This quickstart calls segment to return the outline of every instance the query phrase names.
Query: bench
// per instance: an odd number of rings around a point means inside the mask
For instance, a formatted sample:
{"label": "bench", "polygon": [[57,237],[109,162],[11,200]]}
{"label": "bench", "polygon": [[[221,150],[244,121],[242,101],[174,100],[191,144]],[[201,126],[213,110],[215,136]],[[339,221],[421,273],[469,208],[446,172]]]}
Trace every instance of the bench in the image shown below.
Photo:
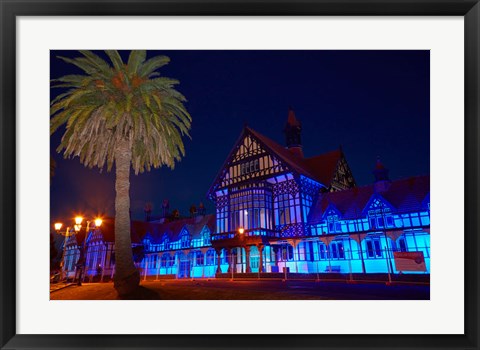
{"label": "bench", "polygon": [[340,273],[341,271],[341,266],[327,266],[325,270],[325,272],[327,272]]}

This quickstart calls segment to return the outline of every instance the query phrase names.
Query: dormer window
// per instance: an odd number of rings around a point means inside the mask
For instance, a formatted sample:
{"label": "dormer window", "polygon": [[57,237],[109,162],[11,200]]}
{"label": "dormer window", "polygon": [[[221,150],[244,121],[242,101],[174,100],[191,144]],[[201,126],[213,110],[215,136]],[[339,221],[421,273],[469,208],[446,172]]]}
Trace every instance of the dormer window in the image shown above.
{"label": "dormer window", "polygon": [[327,217],[328,227],[328,229],[330,233],[341,232],[341,223],[340,223],[337,215],[331,215]]}
{"label": "dormer window", "polygon": [[149,239],[144,239],[143,243],[145,251],[150,251],[151,245],[151,243]]}
{"label": "dormer window", "polygon": [[368,211],[368,217],[371,230],[372,229],[377,229],[394,227],[394,223],[392,214],[391,209],[382,202],[377,198],[373,202]]}
{"label": "dormer window", "polygon": [[161,248],[163,250],[168,250],[169,248],[169,240],[166,234],[162,237],[162,241]]}
{"label": "dormer window", "polygon": [[342,232],[342,227],[341,223],[339,219],[339,214],[336,210],[332,209],[330,209],[326,214],[326,218],[328,230],[329,233],[337,233]]}
{"label": "dormer window", "polygon": [[211,244],[210,233],[209,229],[206,227],[205,227],[202,233],[203,239],[203,245],[209,245]]}
{"label": "dormer window", "polygon": [[181,248],[189,248],[190,246],[190,239],[189,235],[187,231],[184,231],[184,232],[181,237]]}

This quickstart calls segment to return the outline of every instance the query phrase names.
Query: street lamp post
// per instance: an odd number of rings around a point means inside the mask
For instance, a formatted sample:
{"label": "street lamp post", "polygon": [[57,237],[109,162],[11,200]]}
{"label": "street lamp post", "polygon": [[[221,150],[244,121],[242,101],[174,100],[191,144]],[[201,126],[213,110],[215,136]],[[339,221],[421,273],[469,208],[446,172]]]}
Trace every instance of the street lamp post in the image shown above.
{"label": "street lamp post", "polygon": [[[232,274],[231,277],[231,281],[235,280],[234,279],[234,269],[236,269],[236,262],[234,261],[233,250],[232,248],[231,251],[230,258],[232,266],[231,265],[231,270]],[[243,227],[239,227],[238,230],[238,232],[242,239],[244,239],[245,235],[244,237],[245,230]]]}
{"label": "street lamp post", "polygon": [[[80,249],[80,256],[76,264],[75,280],[77,278],[77,274],[79,271],[78,285],[81,285],[82,273],[82,269],[85,264],[85,256],[86,241],[87,235],[89,231],[91,221],[87,220],[87,224],[85,232],[85,237],[81,248]],[[82,228],[83,217],[77,215],[74,219],[75,223],[73,227],[76,235],[80,232]],[[70,228],[72,227],[67,227],[65,234],[65,240],[63,250],[63,254],[61,263],[62,271],[65,264],[65,255],[67,239],[70,235]],[[60,221],[54,224],[55,229],[58,233],[64,235],[60,231],[63,225]],[[102,218],[97,218],[93,221],[96,228],[100,227],[102,223]]]}

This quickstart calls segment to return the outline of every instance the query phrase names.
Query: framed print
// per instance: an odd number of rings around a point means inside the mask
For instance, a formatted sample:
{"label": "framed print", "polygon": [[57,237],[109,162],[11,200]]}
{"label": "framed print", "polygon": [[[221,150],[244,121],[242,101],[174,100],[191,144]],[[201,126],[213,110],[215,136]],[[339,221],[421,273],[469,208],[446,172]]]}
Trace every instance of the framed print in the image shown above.
{"label": "framed print", "polygon": [[477,1],[457,2],[266,2],[105,2],[97,3],[19,1],[2,3],[1,118],[2,141],[1,348],[309,348],[478,348],[478,220],[478,72],[479,6]]}

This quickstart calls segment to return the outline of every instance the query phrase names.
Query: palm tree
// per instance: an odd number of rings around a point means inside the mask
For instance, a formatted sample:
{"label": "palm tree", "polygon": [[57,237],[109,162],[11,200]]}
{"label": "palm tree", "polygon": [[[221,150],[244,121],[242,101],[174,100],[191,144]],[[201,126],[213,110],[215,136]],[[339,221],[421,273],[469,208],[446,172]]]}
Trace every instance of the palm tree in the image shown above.
{"label": "palm tree", "polygon": [[63,152],[64,158],[79,157],[81,163],[90,168],[96,167],[110,171],[115,163],[116,178],[115,183],[116,194],[115,203],[115,246],[116,266],[114,285],[119,295],[127,295],[134,291],[140,282],[139,273],[133,264],[130,230],[130,219],[129,176],[131,166],[136,174],[166,165],[173,169],[176,161],[180,161],[185,153],[182,136],[189,136],[191,118],[184,105],[185,97],[174,88],[179,82],[173,79],[160,76],[158,69],[170,62],[167,56],[157,56],[146,60],[146,51],[131,51],[126,65],[117,50],[106,50],[105,52],[112,64],[90,51],[79,51],[83,55],[74,59],[63,57],[59,58],[80,68],[86,74],[78,75],[68,75],[52,81],[52,87],[69,89],[51,101],[51,115],[50,130],[52,135],[60,126],[66,124],[66,128],[57,152]]}

